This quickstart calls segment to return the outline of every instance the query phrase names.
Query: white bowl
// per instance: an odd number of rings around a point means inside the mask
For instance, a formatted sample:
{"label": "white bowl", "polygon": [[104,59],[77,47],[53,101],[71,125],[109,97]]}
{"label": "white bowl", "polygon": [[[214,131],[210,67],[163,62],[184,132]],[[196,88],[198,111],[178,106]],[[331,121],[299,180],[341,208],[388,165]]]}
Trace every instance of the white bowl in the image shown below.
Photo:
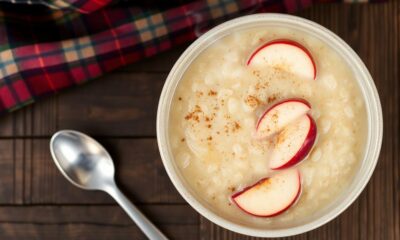
{"label": "white bowl", "polygon": [[[212,29],[195,41],[180,57],[169,74],[160,97],[157,116],[157,134],[158,144],[163,163],[170,178],[177,190],[190,205],[202,215],[214,223],[233,231],[243,234],[260,237],[279,237],[295,235],[312,230],[332,220],[342,212],[357,198],[368,182],[376,165],[381,147],[383,127],[382,112],[378,93],[371,77],[366,67],[354,51],[339,37],[324,27],[311,21],[301,18],[283,14],[256,14],[238,18],[224,23]],[[213,42],[235,31],[261,26],[276,26],[299,29],[307,34],[311,35],[324,41],[342,57],[348,63],[355,75],[363,96],[367,110],[368,130],[366,145],[364,155],[358,170],[349,186],[330,205],[295,225],[268,229],[250,226],[227,219],[215,213],[210,206],[199,197],[196,197],[196,193],[189,187],[178,168],[171,151],[168,134],[169,116],[172,100],[175,90],[187,68],[196,57]]]}

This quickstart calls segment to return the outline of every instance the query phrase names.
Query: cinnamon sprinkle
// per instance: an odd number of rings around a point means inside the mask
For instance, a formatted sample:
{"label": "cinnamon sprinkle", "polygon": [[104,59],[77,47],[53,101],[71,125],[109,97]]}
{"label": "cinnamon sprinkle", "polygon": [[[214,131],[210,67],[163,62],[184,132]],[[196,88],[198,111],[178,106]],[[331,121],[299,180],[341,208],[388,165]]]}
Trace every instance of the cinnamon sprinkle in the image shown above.
{"label": "cinnamon sprinkle", "polygon": [[234,124],[234,130],[239,130],[241,127],[239,123],[235,121]]}
{"label": "cinnamon sprinkle", "polygon": [[252,74],[258,77],[260,77],[260,71],[256,70],[254,70],[253,69]]}
{"label": "cinnamon sprinkle", "polygon": [[203,96],[203,92],[199,91],[196,92],[197,97],[199,97]]}
{"label": "cinnamon sprinkle", "polygon": [[[241,130],[241,125],[236,121],[234,122],[228,122],[224,127],[224,132],[227,134],[229,134],[229,132],[235,132],[239,130],[240,128]],[[219,134],[218,131],[217,134]]]}
{"label": "cinnamon sprinkle", "polygon": [[217,94],[217,92],[212,90],[211,89],[208,93],[208,96],[216,96]]}
{"label": "cinnamon sprinkle", "polygon": [[204,113],[203,112],[200,106],[199,105],[195,105],[195,109],[191,112],[185,116],[185,120],[193,120],[197,122],[199,122],[200,119],[199,116],[200,113]]}
{"label": "cinnamon sprinkle", "polygon": [[268,97],[267,102],[270,103],[274,102],[277,98],[276,95],[271,95],[273,96]]}
{"label": "cinnamon sprinkle", "polygon": [[258,92],[258,90],[263,90],[269,87],[269,82],[264,80],[263,82],[257,82],[256,86],[255,84],[255,88]]}
{"label": "cinnamon sprinkle", "polygon": [[260,104],[260,100],[256,97],[252,95],[248,95],[245,100],[245,103],[249,106],[253,108],[255,108]]}

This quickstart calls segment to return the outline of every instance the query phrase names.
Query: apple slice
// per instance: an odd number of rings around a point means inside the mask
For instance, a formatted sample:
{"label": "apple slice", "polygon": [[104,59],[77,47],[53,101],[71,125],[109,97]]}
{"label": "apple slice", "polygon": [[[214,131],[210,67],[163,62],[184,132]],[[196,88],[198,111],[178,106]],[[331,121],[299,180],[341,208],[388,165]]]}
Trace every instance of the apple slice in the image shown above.
{"label": "apple slice", "polygon": [[307,156],[311,149],[314,144],[317,134],[317,129],[316,124],[312,117],[307,114],[296,121],[286,127],[277,135],[274,149],[271,155],[270,162],[269,164],[271,169],[276,170],[287,168],[292,166],[300,162]]}
{"label": "apple slice", "polygon": [[294,41],[288,40],[274,40],[263,45],[256,50],[250,57],[247,62],[247,66],[260,67],[269,66],[289,72],[306,79],[316,79],[316,66],[311,54],[305,47],[298,43]]}
{"label": "apple slice", "polygon": [[287,99],[279,102],[273,105],[264,112],[259,119],[256,126],[255,138],[260,139],[270,137],[283,129],[287,125],[297,119],[306,114],[311,108],[311,106],[306,100],[293,98],[294,99]]}
{"label": "apple slice", "polygon": [[295,203],[299,196],[301,191],[301,181],[300,172],[295,169],[290,169],[281,172],[271,177],[262,179],[253,185],[248,187],[232,196],[233,202],[242,210],[249,214],[260,217],[271,217],[279,215],[291,207]]}

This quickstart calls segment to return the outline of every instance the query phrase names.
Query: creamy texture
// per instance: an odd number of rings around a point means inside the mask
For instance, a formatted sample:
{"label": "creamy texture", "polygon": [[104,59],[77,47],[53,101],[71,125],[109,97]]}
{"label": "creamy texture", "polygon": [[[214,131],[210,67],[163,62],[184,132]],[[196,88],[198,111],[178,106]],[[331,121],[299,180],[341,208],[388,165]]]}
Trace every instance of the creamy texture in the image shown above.
{"label": "creamy texture", "polygon": [[[264,28],[237,32],[217,41],[208,48],[189,66],[175,92],[170,115],[170,141],[175,161],[192,189],[221,215],[250,224],[268,227],[281,222],[289,223],[294,220],[310,215],[332,202],[344,189],[351,180],[363,154],[366,129],[366,113],[363,99],[354,77],[345,60],[341,58],[323,42],[294,30],[278,28]],[[257,218],[244,213],[230,201],[230,195],[263,178],[275,173],[268,168],[272,144],[270,140],[261,141],[254,138],[255,126],[259,116],[270,105],[280,100],[293,97],[306,99],[312,106],[311,115],[316,121],[318,133],[316,142],[309,156],[295,167],[300,170],[302,177],[302,192],[298,202],[282,215],[272,218]],[[246,66],[247,59],[257,47],[269,41],[283,38],[297,41],[307,48],[313,56],[317,69],[317,76],[315,80],[304,79],[278,68],[266,67],[259,69]]]}

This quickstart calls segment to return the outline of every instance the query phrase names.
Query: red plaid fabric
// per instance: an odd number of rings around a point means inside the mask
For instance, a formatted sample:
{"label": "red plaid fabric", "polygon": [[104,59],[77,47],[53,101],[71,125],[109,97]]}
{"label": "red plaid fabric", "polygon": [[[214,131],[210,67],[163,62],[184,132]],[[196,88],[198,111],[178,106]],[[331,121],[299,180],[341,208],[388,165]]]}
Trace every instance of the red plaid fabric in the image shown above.
{"label": "red plaid fabric", "polygon": [[[191,41],[218,23],[241,15],[259,12],[293,12],[309,6],[317,0],[260,0],[256,1],[242,0],[220,0],[198,1],[186,3],[182,2],[171,2],[179,6],[172,8],[162,6],[156,9],[149,7],[144,8],[134,7],[125,2],[121,2],[102,8],[112,0],[58,0],[43,2],[39,0],[38,4],[16,10],[12,5],[3,6],[0,13],[0,112],[8,112],[34,102],[40,98],[83,83],[102,75],[117,68],[169,49],[176,45]],[[37,6],[41,4],[65,10],[58,10]],[[60,1],[64,4],[55,3]]]}
{"label": "red plaid fabric", "polygon": [[[96,11],[97,10],[107,5],[112,1],[110,0],[10,0],[10,2],[19,4],[36,5],[42,5],[48,7],[52,9],[65,10],[75,10],[81,13],[85,13],[85,14]],[[9,0],[4,0],[2,1],[6,2]]]}

